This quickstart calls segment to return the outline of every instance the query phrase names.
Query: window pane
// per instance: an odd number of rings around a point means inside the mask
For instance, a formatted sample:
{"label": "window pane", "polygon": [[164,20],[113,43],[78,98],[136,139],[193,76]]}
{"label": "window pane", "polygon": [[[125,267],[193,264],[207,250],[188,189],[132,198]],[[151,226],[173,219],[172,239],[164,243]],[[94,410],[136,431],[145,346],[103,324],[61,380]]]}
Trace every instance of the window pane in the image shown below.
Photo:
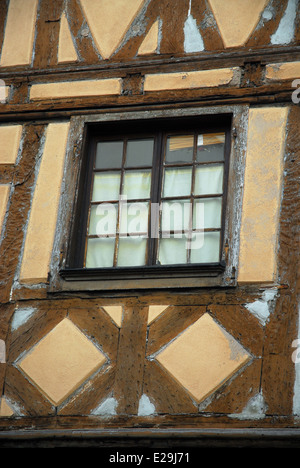
{"label": "window pane", "polygon": [[145,265],[146,253],[147,239],[140,236],[132,236],[128,237],[119,237],[119,246],[118,253],[117,266],[140,266]]}
{"label": "window pane", "polygon": [[152,166],[153,153],[154,141],[153,139],[145,139],[141,140],[129,140],[127,143],[127,149],[126,160],[125,167],[142,166]]}
{"label": "window pane", "polygon": [[224,161],[224,157],[225,133],[215,133],[213,134],[202,134],[198,135],[197,142],[197,156],[196,161],[200,162]]}
{"label": "window pane", "polygon": [[189,200],[173,200],[173,201],[162,202],[162,207],[161,230],[169,232],[176,230],[188,230],[189,227],[191,206]]}
{"label": "window pane", "polygon": [[94,181],[93,190],[92,201],[102,201],[117,200],[119,199],[120,181],[120,173],[116,172],[107,172],[103,173],[98,173],[94,174]]}
{"label": "window pane", "polygon": [[204,165],[196,168],[194,195],[211,194],[215,194],[222,193],[223,189],[223,165]]}
{"label": "window pane", "polygon": [[116,227],[117,215],[118,213],[117,208],[118,208],[116,204],[109,204],[106,203],[98,205],[92,205],[91,208],[90,214],[89,235],[98,235],[105,234],[110,235],[116,233]]}
{"label": "window pane", "polygon": [[190,259],[191,263],[213,263],[219,261],[220,253],[220,232],[206,232],[202,233],[194,233],[190,243],[191,253]]}
{"label": "window pane", "polygon": [[166,158],[165,159],[166,163],[175,163],[173,164],[182,163],[188,163],[193,161],[193,157],[194,137],[193,135],[184,135],[180,136],[171,136],[167,138]]}
{"label": "window pane", "polygon": [[148,233],[148,220],[149,202],[140,202],[138,203],[130,203],[122,204],[121,208],[120,223],[120,232],[124,234],[125,233]]}
{"label": "window pane", "polygon": [[158,257],[160,264],[164,265],[169,264],[185,264],[187,261],[187,240],[184,234],[181,238],[175,238],[174,236],[170,236],[170,238],[160,239],[159,248],[159,257]]}
{"label": "window pane", "polygon": [[185,196],[190,195],[191,191],[191,184],[192,168],[174,168],[170,169],[165,169],[164,185],[163,190],[163,197]]}
{"label": "window pane", "polygon": [[151,171],[137,171],[131,170],[133,171],[126,171],[124,177],[124,181],[123,190],[122,194],[129,199],[145,199],[150,197],[151,179]]}
{"label": "window pane", "polygon": [[111,267],[113,266],[115,238],[94,238],[92,239],[88,239],[87,245],[86,264],[86,268]]}
{"label": "window pane", "polygon": [[193,229],[214,228],[220,228],[221,226],[222,197],[216,198],[210,198],[198,200],[194,201],[193,216]]}
{"label": "window pane", "polygon": [[110,142],[99,142],[97,145],[96,156],[95,169],[117,168],[121,168],[122,163],[123,147],[123,141],[112,141]]}

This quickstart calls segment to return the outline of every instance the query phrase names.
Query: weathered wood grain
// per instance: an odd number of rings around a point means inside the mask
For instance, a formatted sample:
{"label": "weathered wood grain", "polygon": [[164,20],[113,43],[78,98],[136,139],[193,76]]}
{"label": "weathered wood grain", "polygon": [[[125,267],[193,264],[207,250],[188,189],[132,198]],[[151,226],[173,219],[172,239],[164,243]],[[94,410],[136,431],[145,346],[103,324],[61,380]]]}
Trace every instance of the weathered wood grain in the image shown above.
{"label": "weathered wood grain", "polygon": [[29,416],[34,417],[47,416],[51,415],[54,416],[56,411],[49,401],[22,375],[20,371],[13,366],[8,364],[7,366],[4,389],[4,394],[13,402],[17,405],[22,416]]}
{"label": "weathered wood grain", "polygon": [[119,329],[115,326],[113,322],[103,311],[89,308],[88,309],[82,308],[84,309],[68,309],[68,316],[72,322],[82,330],[85,335],[89,337],[92,341],[96,342],[103,351],[112,361],[116,361],[117,356],[119,333]]}
{"label": "weathered wood grain", "polygon": [[0,303],[9,302],[9,298],[12,285],[18,263],[22,245],[24,233],[23,229],[25,225],[31,201],[31,190],[35,180],[35,165],[37,161],[38,153],[44,128],[44,125],[29,125],[25,127],[25,132],[22,156],[19,163],[15,168],[12,183],[14,187],[11,198],[9,211],[6,224],[5,235],[0,247],[0,255],[1,259],[0,268]]}
{"label": "weathered wood grain", "polygon": [[64,0],[41,0],[39,6],[39,13],[36,28],[37,26],[34,61],[33,66],[34,68],[43,69],[49,67],[57,66],[58,43],[60,26],[60,20],[64,4]]}
{"label": "weathered wood grain", "polygon": [[261,387],[261,377],[262,359],[255,359],[250,363],[236,375],[215,392],[211,397],[211,402],[201,410],[201,404],[200,407],[200,411],[205,413],[216,414],[239,415],[244,410],[251,399],[259,395]]}
{"label": "weathered wood grain", "polygon": [[146,361],[145,368],[145,372],[143,388],[143,393],[147,395],[155,408],[155,413],[160,414],[179,414],[198,413],[198,408],[186,390],[169,375],[167,371],[160,366],[156,361]]}
{"label": "weathered wood grain", "polygon": [[90,415],[94,409],[95,411],[99,405],[104,399],[110,395],[113,387],[115,376],[115,367],[108,367],[106,366],[88,380],[86,384],[77,392],[71,396],[67,403],[63,403],[62,407],[58,409],[58,415],[65,416],[77,416]]}
{"label": "weathered wood grain", "polygon": [[116,378],[113,392],[115,397],[118,402],[117,414],[137,414],[139,402],[142,393],[146,340],[148,307],[136,307],[125,308],[120,336],[118,352],[118,359],[116,369]]}

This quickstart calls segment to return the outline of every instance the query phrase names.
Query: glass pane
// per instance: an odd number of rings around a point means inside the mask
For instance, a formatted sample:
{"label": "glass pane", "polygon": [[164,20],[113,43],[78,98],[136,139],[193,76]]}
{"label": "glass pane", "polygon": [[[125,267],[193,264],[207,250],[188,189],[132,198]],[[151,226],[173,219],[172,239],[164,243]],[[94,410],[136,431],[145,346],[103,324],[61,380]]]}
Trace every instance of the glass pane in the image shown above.
{"label": "glass pane", "polygon": [[116,204],[109,204],[105,203],[98,205],[92,205],[90,213],[89,234],[92,235],[98,235],[105,234],[110,235],[116,233],[116,224],[118,212]]}
{"label": "glass pane", "polygon": [[137,171],[131,170],[133,171],[126,171],[124,176],[123,195],[127,197],[127,199],[145,199],[150,197],[151,179],[151,171]]}
{"label": "glass pane", "polygon": [[215,133],[213,134],[202,134],[198,135],[197,142],[197,154],[196,161],[200,162],[224,161],[224,157],[225,133]]}
{"label": "glass pane", "polygon": [[118,253],[117,266],[138,266],[145,265],[146,257],[146,253],[147,239],[140,236],[132,236],[128,237],[119,237],[119,246]]}
{"label": "glass pane", "polygon": [[191,263],[213,263],[219,261],[220,253],[220,232],[205,232],[203,233],[193,233],[192,239],[190,243],[191,253],[190,259]]}
{"label": "glass pane", "polygon": [[123,147],[123,141],[112,141],[110,142],[99,142],[97,145],[96,156],[95,169],[117,168],[121,168],[122,163]]}
{"label": "glass pane", "polygon": [[185,235],[180,238],[175,238],[173,235],[168,238],[160,239],[159,248],[159,255],[158,259],[161,265],[170,264],[185,264],[187,261],[187,241]]}
{"label": "glass pane", "polygon": [[193,216],[193,229],[214,228],[220,228],[221,226],[222,197],[216,198],[210,198],[198,200],[194,201]]}
{"label": "glass pane", "polygon": [[171,136],[167,138],[166,158],[165,159],[166,163],[175,163],[173,164],[182,163],[188,163],[193,161],[193,157],[194,137],[193,135],[184,135],[180,136]]}
{"label": "glass pane", "polygon": [[120,173],[116,172],[107,172],[103,173],[98,173],[94,174],[94,181],[93,188],[92,201],[102,201],[117,200],[119,199],[120,181]]}
{"label": "glass pane", "polygon": [[204,165],[196,168],[194,195],[211,194],[215,194],[222,193],[223,189],[223,165]]}
{"label": "glass pane", "polygon": [[126,160],[125,167],[142,166],[152,166],[154,139],[145,139],[141,140],[129,140],[127,143],[127,149]]}
{"label": "glass pane", "polygon": [[111,267],[113,266],[115,238],[94,238],[92,239],[88,239],[87,245],[86,264],[86,268]]}
{"label": "glass pane", "polygon": [[164,179],[163,196],[164,197],[185,196],[190,195],[191,191],[191,184],[192,168],[174,168],[170,169],[165,169]]}
{"label": "glass pane", "polygon": [[138,203],[130,203],[122,204],[120,212],[120,233],[148,233],[148,218],[149,202],[140,202]]}
{"label": "glass pane", "polygon": [[191,207],[189,200],[174,200],[172,201],[163,202],[162,205],[161,230],[164,231],[171,232],[169,231],[179,230],[183,231],[188,230],[189,226]]}

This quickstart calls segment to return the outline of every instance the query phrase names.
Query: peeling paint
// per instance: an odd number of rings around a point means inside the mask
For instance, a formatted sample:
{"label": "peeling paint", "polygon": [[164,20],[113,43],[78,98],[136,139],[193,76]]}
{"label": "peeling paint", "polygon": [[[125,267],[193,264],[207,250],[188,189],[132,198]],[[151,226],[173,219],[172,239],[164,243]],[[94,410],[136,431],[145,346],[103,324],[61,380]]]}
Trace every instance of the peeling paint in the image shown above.
{"label": "peeling paint", "polygon": [[261,393],[260,393],[255,396],[249,400],[249,401],[241,413],[235,413],[231,415],[228,415],[232,418],[234,418],[242,420],[253,419],[262,419],[265,417],[266,407],[263,396]]}
{"label": "peeling paint", "polygon": [[262,19],[265,21],[270,21],[273,17],[273,13],[271,9],[270,8],[266,8],[262,15]]}
{"label": "peeling paint", "polygon": [[269,4],[267,5],[262,13],[261,17],[255,29],[255,31],[257,31],[265,27],[265,23],[272,20],[276,14],[276,9],[273,4],[274,2],[271,0]]}
{"label": "peeling paint", "polygon": [[280,22],[277,30],[271,37],[271,44],[287,44],[291,43],[294,37],[295,31],[295,22],[298,4],[298,0],[289,0],[287,7],[283,16]]}
{"label": "peeling paint", "polygon": [[272,303],[276,296],[278,289],[276,288],[265,290],[261,298],[257,300],[252,303],[246,304],[245,307],[254,315],[255,315],[264,326],[268,320],[269,316],[271,312]]}
{"label": "peeling paint", "polygon": [[101,403],[98,407],[93,410],[91,414],[93,415],[102,416],[112,416],[117,414],[116,409],[118,404],[114,397],[109,397]]}
{"label": "peeling paint", "polygon": [[143,394],[139,402],[138,415],[141,416],[147,416],[151,415],[155,413],[155,407],[151,402],[148,396],[144,394]]}
{"label": "peeling paint", "polygon": [[14,331],[27,322],[32,315],[36,312],[36,308],[30,307],[26,307],[28,308],[24,308],[16,309],[16,310],[13,317],[11,327],[12,331]]}

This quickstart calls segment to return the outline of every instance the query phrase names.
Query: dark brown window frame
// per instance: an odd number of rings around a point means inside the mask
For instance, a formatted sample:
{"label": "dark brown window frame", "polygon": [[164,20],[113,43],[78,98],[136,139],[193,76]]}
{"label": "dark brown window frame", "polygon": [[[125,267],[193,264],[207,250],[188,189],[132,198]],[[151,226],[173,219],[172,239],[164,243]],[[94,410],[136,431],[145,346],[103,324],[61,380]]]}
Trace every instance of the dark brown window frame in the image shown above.
{"label": "dark brown window frame", "polygon": [[[152,265],[125,267],[93,268],[84,268],[82,264],[84,243],[83,238],[86,232],[88,207],[87,200],[91,192],[85,188],[90,185],[93,158],[90,157],[91,149],[95,144],[96,140],[104,136],[108,139],[114,135],[119,137],[123,135],[129,136],[136,135],[140,137],[156,133],[160,130],[161,134],[167,131],[181,133],[188,130],[195,129],[200,133],[226,131],[225,145],[224,176],[225,183],[222,196],[223,200],[221,232],[221,239],[220,254],[223,250],[224,236],[224,228],[226,213],[230,154],[231,142],[231,115],[225,114],[218,115],[204,115],[163,119],[157,118],[153,119],[124,121],[120,123],[115,121],[109,122],[87,123],[82,165],[80,173],[79,190],[75,214],[73,219],[71,239],[66,259],[65,267],[59,271],[61,279],[68,281],[79,281],[136,279],[196,277],[212,277],[222,275],[226,267],[226,263],[222,260],[216,263],[200,264],[191,263],[187,264],[157,265]],[[152,175],[152,183],[158,183],[157,178]],[[162,146],[161,136],[157,143]],[[150,249],[155,247],[152,241]],[[160,180],[162,173],[160,169]]]}

